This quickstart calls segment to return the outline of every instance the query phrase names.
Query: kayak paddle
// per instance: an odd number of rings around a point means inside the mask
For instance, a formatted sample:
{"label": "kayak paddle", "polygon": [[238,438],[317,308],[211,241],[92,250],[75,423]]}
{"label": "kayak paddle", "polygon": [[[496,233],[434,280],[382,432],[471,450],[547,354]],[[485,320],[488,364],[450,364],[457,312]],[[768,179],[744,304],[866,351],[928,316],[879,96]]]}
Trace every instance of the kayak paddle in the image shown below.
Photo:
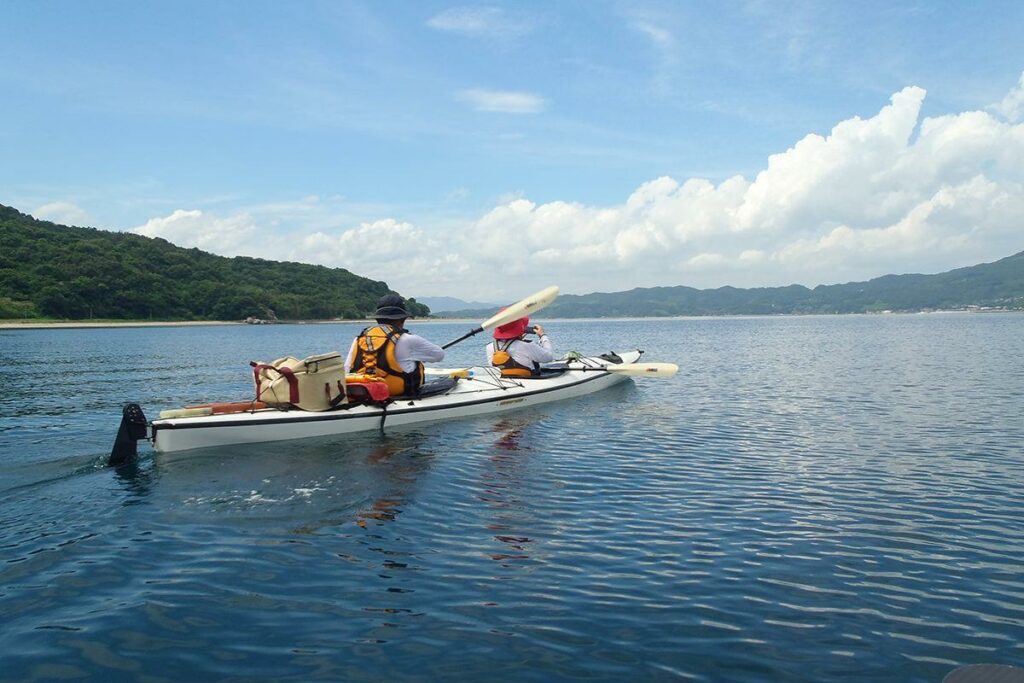
{"label": "kayak paddle", "polygon": [[595,371],[632,376],[663,377],[668,377],[676,375],[679,366],[673,363],[657,362],[649,363],[629,363],[576,367],[569,366],[568,370],[579,371]]}
{"label": "kayak paddle", "polygon": [[560,289],[556,286],[550,286],[514,304],[509,306],[485,321],[481,325],[462,336],[442,346],[443,350],[457,343],[486,330],[503,325],[540,310],[550,304],[557,296]]}
{"label": "kayak paddle", "polygon": [[[658,362],[648,363],[626,363],[610,365],[578,366],[542,366],[546,369],[591,372],[605,372],[629,376],[668,377],[675,375],[678,370],[678,366],[672,363]],[[434,369],[426,368],[426,374],[431,375],[463,378],[472,377],[470,368],[451,370]]]}

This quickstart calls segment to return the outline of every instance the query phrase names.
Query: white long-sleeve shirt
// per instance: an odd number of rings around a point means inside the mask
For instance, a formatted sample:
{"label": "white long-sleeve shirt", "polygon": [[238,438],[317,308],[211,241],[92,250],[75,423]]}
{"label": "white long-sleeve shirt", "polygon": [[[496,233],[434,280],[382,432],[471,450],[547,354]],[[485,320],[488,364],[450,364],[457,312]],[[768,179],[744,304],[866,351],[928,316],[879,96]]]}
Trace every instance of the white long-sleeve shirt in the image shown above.
{"label": "white long-sleeve shirt", "polygon": [[[395,349],[395,357],[404,373],[414,371],[417,362],[435,362],[443,360],[446,352],[441,347],[415,334],[407,332],[399,337]],[[345,373],[350,372],[352,360],[355,354],[358,338],[353,342],[345,363]]]}
{"label": "white long-sleeve shirt", "polygon": [[[555,357],[553,344],[546,334],[541,336],[535,341],[527,341],[520,339],[513,341],[508,347],[508,352],[514,361],[526,367],[533,368],[535,363],[539,364],[553,361]],[[487,366],[491,365],[496,343],[492,342],[486,346]]]}

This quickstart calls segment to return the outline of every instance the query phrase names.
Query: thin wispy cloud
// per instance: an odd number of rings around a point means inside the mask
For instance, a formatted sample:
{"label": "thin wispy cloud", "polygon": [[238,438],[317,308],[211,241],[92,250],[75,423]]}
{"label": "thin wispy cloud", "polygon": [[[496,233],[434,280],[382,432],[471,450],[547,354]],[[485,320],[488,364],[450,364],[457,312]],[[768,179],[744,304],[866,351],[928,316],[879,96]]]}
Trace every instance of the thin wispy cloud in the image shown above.
{"label": "thin wispy cloud", "polygon": [[544,110],[546,103],[544,98],[533,93],[509,91],[503,91],[479,89],[468,89],[462,91],[457,95],[460,100],[469,103],[476,111],[518,114],[531,114],[538,113]]}
{"label": "thin wispy cloud", "polygon": [[633,23],[633,28],[645,35],[658,47],[662,49],[667,49],[672,47],[674,43],[674,35],[668,30],[646,21],[638,21]]}
{"label": "thin wispy cloud", "polygon": [[648,45],[648,50],[653,56],[650,66],[650,85],[654,93],[663,96],[673,92],[673,80],[677,74],[679,59],[676,37],[672,29],[678,20],[665,16],[657,16],[646,11],[633,11],[634,16],[628,25],[636,33],[642,36]]}
{"label": "thin wispy cloud", "polygon": [[449,8],[432,17],[426,22],[428,27],[438,30],[469,36],[484,37],[514,38],[528,33],[533,27],[531,22],[520,16],[515,16],[500,8],[487,6],[479,7],[462,6]]}

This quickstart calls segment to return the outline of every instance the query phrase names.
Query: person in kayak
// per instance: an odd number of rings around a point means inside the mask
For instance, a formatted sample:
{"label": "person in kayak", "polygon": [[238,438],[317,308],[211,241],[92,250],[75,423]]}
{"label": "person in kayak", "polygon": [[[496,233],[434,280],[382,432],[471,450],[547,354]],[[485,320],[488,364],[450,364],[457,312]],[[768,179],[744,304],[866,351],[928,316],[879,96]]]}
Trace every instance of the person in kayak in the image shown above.
{"label": "person in kayak", "polygon": [[391,396],[414,395],[424,381],[424,362],[437,362],[444,358],[445,352],[441,347],[404,329],[404,324],[410,313],[406,310],[404,301],[398,294],[389,294],[379,299],[375,313],[376,325],[365,328],[353,342],[346,365],[346,373],[366,374],[382,378],[387,384]]}
{"label": "person in kayak", "polygon": [[[540,365],[555,359],[552,342],[545,333],[543,326],[537,325],[529,327],[529,317],[524,317],[495,328],[493,333],[494,341],[487,345],[486,353],[490,364],[501,369],[501,375],[508,377],[525,377],[538,376],[540,372]],[[526,335],[533,331],[538,337],[536,341],[525,340]]]}

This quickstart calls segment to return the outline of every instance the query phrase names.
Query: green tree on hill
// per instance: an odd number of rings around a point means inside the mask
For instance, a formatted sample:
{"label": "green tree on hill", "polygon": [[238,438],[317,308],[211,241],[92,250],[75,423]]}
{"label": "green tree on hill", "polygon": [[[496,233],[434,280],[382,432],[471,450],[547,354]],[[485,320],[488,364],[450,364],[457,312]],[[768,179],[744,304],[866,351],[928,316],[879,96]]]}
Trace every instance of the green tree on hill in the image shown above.
{"label": "green tree on hill", "polygon": [[[63,226],[33,218],[0,204],[0,318],[125,319],[185,320],[262,318],[305,319],[362,318],[372,313],[377,299],[391,291],[387,284],[355,275],[344,269],[244,257],[228,258],[176,246],[166,241],[133,234]],[[410,312],[420,317],[429,315],[429,308],[410,299]]]}

